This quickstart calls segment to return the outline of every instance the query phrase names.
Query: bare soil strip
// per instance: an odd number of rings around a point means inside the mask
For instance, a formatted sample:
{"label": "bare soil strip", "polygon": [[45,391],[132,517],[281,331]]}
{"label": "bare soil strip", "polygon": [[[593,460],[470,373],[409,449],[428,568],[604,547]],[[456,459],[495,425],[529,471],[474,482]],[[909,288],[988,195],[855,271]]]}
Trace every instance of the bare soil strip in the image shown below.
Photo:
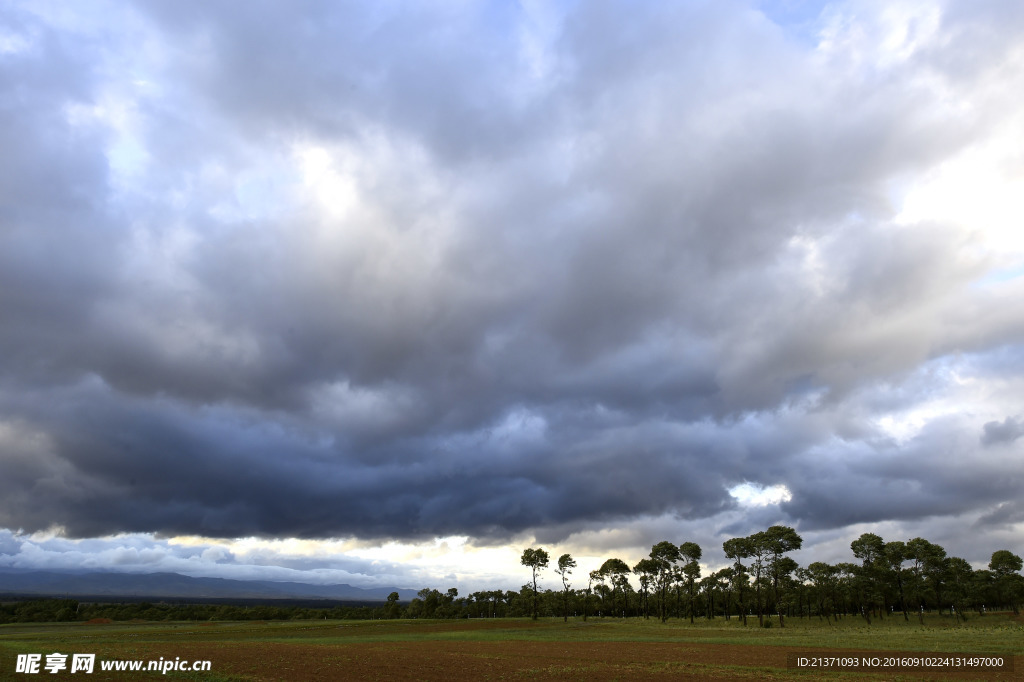
{"label": "bare soil strip", "polygon": [[[184,643],[172,646],[156,645],[146,646],[147,656],[212,660],[215,673],[253,680],[557,680],[633,680],[826,679],[945,680],[952,679],[1024,679],[1024,657],[1015,657],[1015,673],[943,670],[886,672],[875,674],[787,670],[786,654],[812,651],[807,648],[702,643],[624,642],[495,642],[417,641],[411,642],[312,644],[288,643]],[[856,655],[858,651],[839,649],[812,649],[819,655]]]}

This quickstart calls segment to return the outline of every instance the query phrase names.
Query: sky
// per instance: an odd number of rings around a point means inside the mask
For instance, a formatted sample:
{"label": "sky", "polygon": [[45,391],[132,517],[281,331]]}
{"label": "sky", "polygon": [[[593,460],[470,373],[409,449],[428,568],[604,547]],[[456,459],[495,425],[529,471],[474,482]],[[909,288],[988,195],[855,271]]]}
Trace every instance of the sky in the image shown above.
{"label": "sky", "polygon": [[0,5],[0,568],[106,570],[446,589],[516,589],[530,577],[518,558],[526,546],[578,557],[577,579],[613,555],[635,564],[659,540],[699,542],[706,570],[723,565],[722,541],[779,524],[795,527],[805,541],[797,561],[852,561],[849,542],[866,531],[890,540],[925,537],[981,568],[996,550],[1024,551],[1024,18],[1019,0],[846,0],[318,2],[32,1]]}

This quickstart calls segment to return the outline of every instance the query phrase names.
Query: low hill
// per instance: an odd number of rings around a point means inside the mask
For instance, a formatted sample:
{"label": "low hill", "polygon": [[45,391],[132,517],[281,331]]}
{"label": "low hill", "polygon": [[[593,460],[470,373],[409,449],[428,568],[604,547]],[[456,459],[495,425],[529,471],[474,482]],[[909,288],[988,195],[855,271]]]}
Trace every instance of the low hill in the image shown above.
{"label": "low hill", "polygon": [[167,598],[262,599],[325,599],[366,602],[385,601],[391,592],[398,592],[402,601],[408,601],[417,595],[415,590],[390,587],[358,587],[347,584],[316,585],[304,583],[193,577],[172,573],[137,574],[102,572],[80,573],[0,571],[0,594],[44,595],[49,596],[141,596]]}

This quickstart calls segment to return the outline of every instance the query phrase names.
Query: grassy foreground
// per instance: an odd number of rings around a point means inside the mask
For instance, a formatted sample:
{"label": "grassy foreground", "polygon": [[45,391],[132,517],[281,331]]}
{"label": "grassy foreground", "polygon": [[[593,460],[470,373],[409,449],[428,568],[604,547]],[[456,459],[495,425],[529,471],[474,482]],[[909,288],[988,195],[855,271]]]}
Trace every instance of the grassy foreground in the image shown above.
{"label": "grassy foreground", "polygon": [[[45,678],[98,679],[146,679],[155,676],[216,682],[247,680],[384,679],[765,679],[1024,679],[1024,621],[1007,614],[991,614],[957,625],[949,618],[931,615],[922,627],[914,618],[907,624],[901,617],[876,620],[870,625],[858,618],[847,618],[832,625],[813,619],[788,619],[785,628],[758,628],[753,618],[745,628],[737,619],[696,622],[595,619],[581,620],[542,619],[536,622],[520,619],[442,621],[420,620],[367,621],[209,622],[194,623],[22,624],[0,626],[0,680],[31,680],[39,677],[14,672],[17,653],[96,653],[98,666],[92,675],[40,672]],[[857,651],[883,651],[993,654],[1015,657],[1015,672],[944,671],[875,674],[786,669],[786,654],[796,651],[825,655]],[[211,660],[210,672],[103,672],[99,660],[160,659]]]}

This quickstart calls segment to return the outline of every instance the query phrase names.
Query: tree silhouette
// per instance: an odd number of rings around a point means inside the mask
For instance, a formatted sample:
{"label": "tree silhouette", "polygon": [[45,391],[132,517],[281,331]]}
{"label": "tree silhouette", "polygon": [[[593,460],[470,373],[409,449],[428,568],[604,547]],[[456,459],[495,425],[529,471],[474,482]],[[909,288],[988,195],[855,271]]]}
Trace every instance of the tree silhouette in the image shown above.
{"label": "tree silhouette", "polygon": [[1021,577],[1019,573],[1024,565],[1020,556],[1015,555],[1008,550],[997,550],[991,557],[989,568],[994,574],[997,587],[1003,600],[1008,602],[1014,614],[1019,615],[1017,596],[1021,586]]}
{"label": "tree silhouette", "polygon": [[538,593],[537,588],[537,580],[540,571],[548,565],[549,561],[549,554],[542,548],[530,548],[525,549],[521,557],[521,564],[531,568],[532,576],[533,610],[532,617],[535,621],[538,617],[537,600]]}
{"label": "tree silhouette", "polygon": [[689,599],[689,606],[690,622],[694,623],[694,610],[695,584],[700,576],[700,570],[699,561],[702,555],[702,551],[699,545],[693,542],[684,542],[679,547],[679,556],[686,561],[683,568]]}
{"label": "tree silhouette", "polygon": [[744,598],[744,588],[748,581],[748,569],[741,561],[753,555],[750,538],[733,538],[723,542],[723,549],[727,558],[734,560],[731,578],[732,587],[738,594],[740,614],[745,627],[747,623],[747,611]]}
{"label": "tree silhouette", "polygon": [[567,622],[568,614],[568,608],[569,586],[568,577],[571,573],[571,569],[577,566],[576,561],[567,553],[560,556],[557,563],[556,573],[560,575],[563,585],[564,617],[564,622]]}
{"label": "tree silhouette", "polygon": [[785,553],[799,549],[802,545],[802,539],[793,528],[779,525],[775,525],[764,531],[761,541],[762,545],[768,556],[768,567],[772,580],[772,589],[776,610],[779,616],[780,627],[784,627],[784,621],[780,588],[780,583],[785,584],[793,570],[798,566],[794,560],[784,557]]}
{"label": "tree silhouette", "polygon": [[902,565],[909,557],[906,543],[901,541],[886,542],[883,548],[883,558],[890,575],[895,583],[905,621],[909,621],[905,593],[905,570]]}
{"label": "tree silhouette", "polygon": [[672,579],[672,569],[675,562],[679,561],[681,557],[679,549],[672,543],[668,541],[662,541],[653,546],[649,555],[657,569],[654,575],[655,584],[658,590],[659,600],[659,614],[662,622],[666,622],[668,617],[667,600],[667,592]]}
{"label": "tree silhouette", "polygon": [[611,584],[612,590],[612,608],[615,609],[616,596],[621,591],[625,601],[625,595],[624,584],[628,582],[627,575],[631,572],[629,567],[623,560],[616,558],[612,558],[605,561],[600,568],[599,572],[602,576],[606,577]]}

